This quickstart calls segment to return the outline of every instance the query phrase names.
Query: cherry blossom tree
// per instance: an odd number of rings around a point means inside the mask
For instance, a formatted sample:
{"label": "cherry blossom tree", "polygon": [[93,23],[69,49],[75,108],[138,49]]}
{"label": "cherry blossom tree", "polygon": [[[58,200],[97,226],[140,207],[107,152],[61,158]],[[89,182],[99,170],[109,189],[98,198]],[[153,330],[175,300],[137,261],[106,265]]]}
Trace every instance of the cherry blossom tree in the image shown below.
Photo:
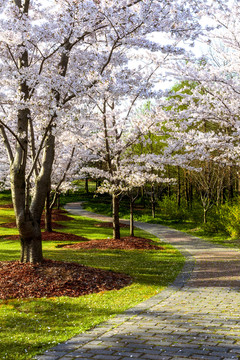
{"label": "cherry blossom tree", "polygon": [[[179,62],[174,64],[176,77],[185,81],[185,87],[181,87],[180,91],[175,93],[175,98],[168,98],[168,109],[170,112],[169,116],[177,122],[176,133],[176,138],[184,142],[192,157],[201,161],[213,162],[224,169],[233,166],[239,167],[239,162],[240,158],[239,153],[239,97],[240,93],[239,82],[239,76],[240,72],[239,61],[240,50],[239,41],[239,28],[240,6],[238,1],[218,1],[213,4],[212,11],[206,12],[207,20],[214,25],[215,29],[202,37],[202,41],[206,43],[206,54],[200,58],[189,58],[187,62]],[[179,109],[179,103],[181,103],[181,112]]]}
{"label": "cherry blossom tree", "polygon": [[108,76],[107,70],[109,65],[117,61],[129,66],[127,59],[132,49],[144,48],[151,50],[161,50],[166,53],[173,48],[165,46],[160,47],[146,38],[152,32],[171,33],[177,40],[182,36],[194,40],[201,30],[198,23],[199,9],[204,1],[195,2],[156,0],[151,1],[133,0],[110,1],[96,0],[79,1],[73,0],[50,0],[49,2],[32,0],[0,0],[0,68],[1,96],[0,129],[2,138],[9,160],[12,196],[21,243],[21,262],[41,262],[43,258],[41,241],[40,220],[46,196],[49,190],[55,153],[56,130],[61,126],[67,129],[69,124],[73,124],[77,117],[81,116],[81,100],[96,86],[106,83]]}
{"label": "cherry blossom tree", "polygon": [[[133,223],[133,206],[135,198],[133,194],[134,190],[143,186],[147,183],[167,182],[170,181],[165,175],[165,165],[174,163],[171,151],[165,157],[164,150],[157,153],[136,153],[135,146],[140,142],[142,146],[146,148],[154,137],[149,137],[149,132],[154,132],[159,136],[164,134],[162,127],[168,120],[165,112],[163,110],[161,121],[156,115],[155,111],[150,109],[146,111],[133,110],[133,103],[135,103],[136,95],[129,93],[128,99],[133,95],[132,100],[127,104],[126,99],[122,99],[122,92],[118,93],[114,92],[115,96],[113,100],[113,93],[106,92],[97,98],[97,93],[91,100],[91,104],[94,109],[90,107],[90,111],[87,115],[88,119],[82,131],[82,137],[78,136],[91,159],[85,158],[86,166],[81,168],[81,173],[85,176],[101,179],[101,184],[98,188],[98,192],[103,193],[109,193],[112,197],[113,225],[113,235],[114,239],[120,239],[119,208],[120,195],[124,194],[128,194],[130,198],[130,235],[134,236]],[[148,76],[144,88],[146,89],[148,81]],[[90,167],[88,164],[90,160]],[[83,158],[80,159],[84,162]],[[112,82],[111,86],[113,90]]]}

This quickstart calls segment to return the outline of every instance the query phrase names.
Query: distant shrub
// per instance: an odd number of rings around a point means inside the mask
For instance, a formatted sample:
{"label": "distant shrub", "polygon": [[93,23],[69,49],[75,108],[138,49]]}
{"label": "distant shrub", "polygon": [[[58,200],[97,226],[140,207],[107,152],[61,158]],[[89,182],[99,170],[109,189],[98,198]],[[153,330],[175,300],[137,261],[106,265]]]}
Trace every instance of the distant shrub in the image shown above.
{"label": "distant shrub", "polygon": [[163,215],[170,219],[175,220],[180,220],[178,221],[186,220],[189,216],[188,210],[185,205],[183,206],[178,207],[177,204],[176,198],[173,196],[171,197],[164,197],[162,201],[158,203],[160,210],[161,215]]}
{"label": "distant shrub", "polygon": [[233,238],[240,237],[240,197],[234,204],[226,203],[222,205],[221,206],[218,211],[222,226],[224,227],[226,233],[233,237]]}

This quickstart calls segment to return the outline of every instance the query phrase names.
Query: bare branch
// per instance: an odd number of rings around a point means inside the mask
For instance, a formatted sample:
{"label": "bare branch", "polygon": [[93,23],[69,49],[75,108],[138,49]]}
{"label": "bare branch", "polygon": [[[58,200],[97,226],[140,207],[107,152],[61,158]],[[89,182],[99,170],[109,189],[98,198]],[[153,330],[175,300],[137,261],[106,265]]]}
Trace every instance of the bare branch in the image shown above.
{"label": "bare branch", "polygon": [[10,55],[18,71],[19,71],[19,68],[17,63],[10,48],[8,44],[6,45]]}
{"label": "bare branch", "polygon": [[37,165],[38,160],[41,152],[43,148],[44,143],[47,137],[47,135],[49,131],[51,128],[53,122],[56,116],[54,115],[53,115],[50,120],[46,128],[44,133],[40,144],[37,152],[33,161],[33,163],[28,175],[26,179],[26,181],[28,184],[30,179],[32,175],[32,174],[35,169]]}
{"label": "bare branch", "polygon": [[65,179],[68,171],[71,165],[73,158],[75,150],[75,147],[73,147],[69,161],[65,170],[62,178],[59,182],[55,190],[54,197],[52,202],[50,206],[50,209],[52,209],[55,203],[57,194],[61,185]]}
{"label": "bare branch", "polygon": [[24,152],[25,150],[22,144],[21,143],[20,139],[18,137],[11,129],[12,128],[10,128],[1,120],[0,119],[0,124],[10,132],[17,141]]}
{"label": "bare branch", "polygon": [[2,134],[3,140],[4,143],[8,153],[9,161],[11,163],[12,163],[14,159],[11,147],[7,136],[3,125],[1,125],[0,128]]}

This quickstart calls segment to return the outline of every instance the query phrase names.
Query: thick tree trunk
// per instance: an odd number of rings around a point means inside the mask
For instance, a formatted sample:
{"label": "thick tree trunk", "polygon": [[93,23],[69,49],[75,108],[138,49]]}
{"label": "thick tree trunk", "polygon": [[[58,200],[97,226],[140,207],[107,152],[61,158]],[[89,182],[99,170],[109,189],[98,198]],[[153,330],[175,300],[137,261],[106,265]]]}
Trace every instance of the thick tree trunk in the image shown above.
{"label": "thick tree trunk", "polygon": [[118,196],[114,194],[112,196],[112,200],[113,218],[113,238],[116,239],[120,239],[120,230],[119,213],[119,196]]}
{"label": "thick tree trunk", "polygon": [[134,236],[134,202],[130,197],[130,236]]}
{"label": "thick tree trunk", "polygon": [[21,262],[41,263],[43,259],[41,233],[40,224],[30,220],[24,222],[20,228],[21,254]]}
{"label": "thick tree trunk", "polygon": [[50,206],[50,191],[48,191],[47,194],[45,202],[45,231],[50,232],[52,232],[52,210]]}
{"label": "thick tree trunk", "polygon": [[23,166],[19,154],[21,153],[19,149],[15,157],[14,163],[11,167],[11,182],[12,196],[18,230],[21,242],[21,262],[30,262],[34,263],[43,261],[40,223],[46,197],[50,184],[50,180],[52,165],[54,157],[54,137],[50,134],[45,141],[41,170],[36,180],[33,197],[32,196],[31,206],[29,206],[29,200],[27,195],[27,188],[25,178],[25,166]]}

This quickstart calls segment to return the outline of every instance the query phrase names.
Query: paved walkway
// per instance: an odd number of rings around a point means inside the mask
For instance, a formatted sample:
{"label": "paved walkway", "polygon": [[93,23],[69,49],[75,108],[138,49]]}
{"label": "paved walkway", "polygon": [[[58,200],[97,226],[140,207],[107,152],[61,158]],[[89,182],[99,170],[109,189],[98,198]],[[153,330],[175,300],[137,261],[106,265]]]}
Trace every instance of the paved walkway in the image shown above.
{"label": "paved walkway", "polygon": [[[167,360],[174,359],[178,360],[189,359],[221,360],[226,359],[240,359],[240,252],[217,246],[160,225],[137,223],[138,227],[150,232],[178,248],[186,257],[186,263],[182,272],[171,286],[156,296],[147,300],[139,305],[83,334],[79,334],[65,343],[59,345],[42,355],[37,357],[38,360],[71,360],[75,359],[88,360],[96,359],[101,360]],[[79,207],[79,203],[75,203],[65,207],[72,213],[109,221],[109,218],[86,212]]]}

